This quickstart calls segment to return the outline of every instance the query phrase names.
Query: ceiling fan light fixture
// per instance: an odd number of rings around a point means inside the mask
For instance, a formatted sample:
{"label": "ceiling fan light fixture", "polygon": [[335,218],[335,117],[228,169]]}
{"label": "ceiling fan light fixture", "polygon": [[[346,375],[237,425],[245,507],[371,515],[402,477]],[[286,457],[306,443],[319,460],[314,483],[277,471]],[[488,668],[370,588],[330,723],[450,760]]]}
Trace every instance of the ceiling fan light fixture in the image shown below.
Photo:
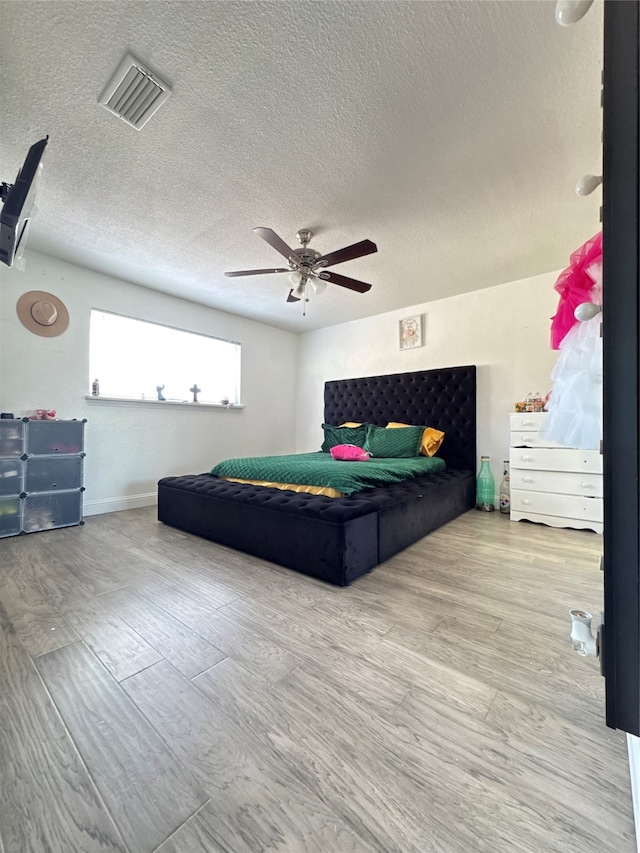
{"label": "ceiling fan light fixture", "polygon": [[270,273],[287,273],[291,286],[286,302],[308,301],[311,295],[320,294],[326,287],[327,282],[360,293],[365,293],[371,289],[370,284],[327,270],[325,268],[377,252],[376,244],[366,239],[321,256],[318,250],[310,248],[308,244],[314,234],[308,229],[300,229],[297,235],[302,245],[299,249],[292,250],[273,229],[260,226],[252,230],[287,260],[289,268],[229,271],[225,272],[225,276],[232,277],[262,275]]}
{"label": "ceiling fan light fixture", "polygon": [[300,299],[305,298],[306,292],[306,281],[301,278],[297,286],[294,288],[293,293],[294,296]]}

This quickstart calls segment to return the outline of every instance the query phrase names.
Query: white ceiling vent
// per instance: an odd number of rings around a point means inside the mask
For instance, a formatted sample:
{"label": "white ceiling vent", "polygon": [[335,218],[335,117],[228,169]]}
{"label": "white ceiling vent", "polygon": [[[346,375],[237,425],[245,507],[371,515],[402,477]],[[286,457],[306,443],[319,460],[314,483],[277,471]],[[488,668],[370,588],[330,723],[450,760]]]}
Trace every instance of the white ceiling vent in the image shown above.
{"label": "white ceiling vent", "polygon": [[171,93],[170,88],[142,63],[130,54],[127,54],[97,101],[108,110],[136,129],[140,130],[168,97]]}

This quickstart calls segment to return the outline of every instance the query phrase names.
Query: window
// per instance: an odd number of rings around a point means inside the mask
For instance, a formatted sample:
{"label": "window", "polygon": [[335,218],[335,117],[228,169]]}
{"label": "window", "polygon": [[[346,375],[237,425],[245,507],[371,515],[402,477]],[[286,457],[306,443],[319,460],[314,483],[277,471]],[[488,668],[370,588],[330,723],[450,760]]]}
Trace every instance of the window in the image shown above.
{"label": "window", "polygon": [[98,310],[92,310],[90,329],[90,383],[98,379],[100,396],[136,399],[158,400],[160,394],[167,400],[179,402],[193,402],[193,387],[198,386],[198,402],[209,403],[240,404],[240,344]]}

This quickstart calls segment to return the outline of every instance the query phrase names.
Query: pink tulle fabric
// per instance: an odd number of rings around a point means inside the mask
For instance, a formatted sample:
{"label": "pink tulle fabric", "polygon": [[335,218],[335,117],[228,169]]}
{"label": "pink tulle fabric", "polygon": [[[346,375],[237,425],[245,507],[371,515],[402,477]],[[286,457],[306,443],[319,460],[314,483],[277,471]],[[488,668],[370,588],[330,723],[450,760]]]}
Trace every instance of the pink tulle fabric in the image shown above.
{"label": "pink tulle fabric", "polygon": [[560,296],[557,312],[552,319],[551,326],[551,348],[557,350],[565,336],[577,322],[574,315],[575,308],[582,303],[590,301],[599,302],[599,289],[594,287],[594,281],[593,270],[594,266],[602,261],[602,234],[598,233],[570,255],[570,265],[560,275],[554,287],[559,292]]}

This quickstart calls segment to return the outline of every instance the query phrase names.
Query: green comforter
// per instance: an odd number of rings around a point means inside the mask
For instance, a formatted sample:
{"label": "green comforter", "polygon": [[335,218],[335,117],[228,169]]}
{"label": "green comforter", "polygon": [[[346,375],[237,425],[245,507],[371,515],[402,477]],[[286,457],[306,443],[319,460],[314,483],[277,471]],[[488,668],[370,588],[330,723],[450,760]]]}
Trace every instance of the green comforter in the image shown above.
{"label": "green comforter", "polygon": [[346,495],[366,489],[400,482],[446,469],[445,463],[441,458],[420,456],[409,458],[373,458],[365,462],[341,461],[334,460],[329,453],[321,452],[265,457],[249,457],[226,460],[214,466],[210,473],[220,477],[328,487],[332,487]]}

